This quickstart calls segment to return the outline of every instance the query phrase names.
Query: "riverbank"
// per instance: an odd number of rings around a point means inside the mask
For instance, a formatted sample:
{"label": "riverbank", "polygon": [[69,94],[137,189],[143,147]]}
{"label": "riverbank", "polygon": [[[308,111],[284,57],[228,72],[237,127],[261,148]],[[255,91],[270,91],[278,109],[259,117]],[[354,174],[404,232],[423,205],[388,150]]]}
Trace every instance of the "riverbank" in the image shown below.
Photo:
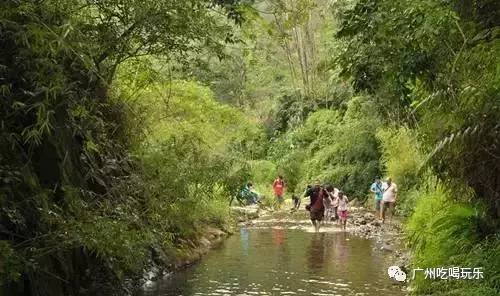
{"label": "riverbank", "polygon": [[[154,282],[162,278],[170,276],[171,274],[188,267],[197,262],[212,249],[216,247],[229,236],[239,227],[240,223],[251,221],[265,215],[270,213],[256,206],[247,206],[243,207],[237,206],[232,206],[231,211],[232,221],[227,225],[223,227],[218,227],[214,225],[209,225],[200,230],[200,236],[194,241],[186,241],[175,251],[175,255],[169,260],[165,258],[160,258],[151,262],[148,269],[144,270],[142,278],[134,280],[138,284],[130,285],[129,290],[136,290],[140,287],[146,287],[150,285]],[[164,263],[170,261],[169,265]]]}
{"label": "riverbank", "polygon": [[220,244],[223,240],[233,233],[238,228],[239,228],[242,222],[247,223],[264,216],[272,215],[272,213],[267,210],[263,209],[256,205],[250,206],[233,206],[230,208],[232,220],[229,224],[224,227],[207,226],[201,231],[201,235],[196,242],[186,242],[179,255],[175,260],[175,263],[169,266],[170,271],[173,271],[187,267],[195,263],[213,248]]}
{"label": "riverbank", "polygon": [[142,287],[146,287],[152,284],[153,282],[170,275],[175,272],[196,263],[206,254],[212,249],[218,245],[234,231],[230,228],[218,228],[214,226],[208,226],[200,231],[201,234],[196,241],[187,241],[175,251],[175,255],[170,259],[172,263],[165,264],[166,260],[162,259],[151,262],[150,267],[146,270],[144,270],[142,278],[137,280],[137,283],[132,290],[136,290]]}

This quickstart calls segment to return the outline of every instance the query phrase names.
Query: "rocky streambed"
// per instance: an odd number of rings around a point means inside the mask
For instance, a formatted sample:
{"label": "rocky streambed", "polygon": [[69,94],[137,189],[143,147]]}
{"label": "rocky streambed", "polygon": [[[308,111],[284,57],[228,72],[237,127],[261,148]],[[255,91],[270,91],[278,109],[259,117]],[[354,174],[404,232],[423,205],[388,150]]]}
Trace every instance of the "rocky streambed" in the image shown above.
{"label": "rocky streambed", "polygon": [[[404,249],[403,238],[399,221],[395,220],[390,224],[381,224],[372,212],[360,206],[351,207],[347,228],[344,232],[336,222],[327,222],[322,225],[320,233],[315,233],[310,221],[308,212],[303,209],[292,211],[285,207],[281,210],[262,209],[257,206],[235,207],[231,209],[236,222],[232,235],[226,238],[227,231],[211,230],[212,234],[204,236],[191,247],[189,247],[185,257],[178,257],[175,271],[147,282],[139,296],[215,295],[375,295],[396,296],[407,295],[408,291],[406,284],[390,279],[387,273],[388,266],[397,265],[403,268],[408,264],[408,256]],[[201,256],[215,245],[218,245],[205,256]]]}
{"label": "rocky streambed", "polygon": [[[390,223],[382,223],[375,214],[373,210],[369,210],[362,206],[350,206],[346,232],[365,239],[370,239],[375,241],[374,247],[380,250],[388,253],[392,256],[395,264],[408,271],[410,259],[410,253],[405,249],[404,236],[401,219],[394,217]],[[314,232],[309,216],[308,212],[302,208],[296,211],[292,211],[285,207],[283,210],[275,211],[267,209],[262,209],[257,206],[248,206],[246,207],[233,207],[232,210],[236,214],[239,227],[256,228],[270,228],[301,229],[308,232]],[[320,232],[343,232],[339,224],[334,221],[323,223]]]}

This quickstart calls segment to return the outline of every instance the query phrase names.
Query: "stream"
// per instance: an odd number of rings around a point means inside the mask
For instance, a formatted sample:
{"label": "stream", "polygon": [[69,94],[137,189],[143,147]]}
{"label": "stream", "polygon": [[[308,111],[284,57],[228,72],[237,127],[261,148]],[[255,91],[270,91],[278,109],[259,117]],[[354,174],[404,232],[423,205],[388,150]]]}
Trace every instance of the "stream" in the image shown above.
{"label": "stream", "polygon": [[382,295],[406,295],[404,287],[389,279],[386,269],[394,263],[388,253],[381,250],[372,239],[365,239],[339,230],[314,233],[307,228],[291,228],[276,226],[267,227],[243,227],[204,257],[199,263],[177,272],[144,287],[141,296],[194,295]]}

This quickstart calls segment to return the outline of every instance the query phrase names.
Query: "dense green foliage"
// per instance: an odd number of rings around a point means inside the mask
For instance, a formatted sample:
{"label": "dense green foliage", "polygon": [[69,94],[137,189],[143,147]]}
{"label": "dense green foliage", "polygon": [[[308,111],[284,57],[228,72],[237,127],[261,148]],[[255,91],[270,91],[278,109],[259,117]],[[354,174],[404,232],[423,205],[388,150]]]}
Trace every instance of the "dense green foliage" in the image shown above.
{"label": "dense green foliage", "polygon": [[315,180],[331,183],[336,186],[341,188],[349,195],[353,195],[357,197],[364,197],[366,190],[366,186],[379,172],[377,141],[375,135],[377,127],[380,123],[377,113],[372,112],[370,104],[363,101],[363,98],[359,97],[351,100],[348,105],[347,110],[344,114],[334,110],[320,110],[312,113],[302,125],[280,139],[270,147],[270,157],[276,160],[284,172],[290,172],[287,176],[291,185],[289,189],[302,193],[306,186]]}
{"label": "dense green foliage", "polygon": [[390,124],[378,133],[386,173],[400,185],[400,209],[411,216],[407,225],[410,244],[414,252],[413,267],[451,266],[482,266],[492,274],[483,281],[468,283],[457,281],[437,281],[430,284],[428,280],[420,279],[413,283],[416,294],[463,295],[498,295],[500,288],[499,278],[492,275],[499,270],[498,262],[500,206],[498,181],[500,148],[498,144],[499,134],[500,82],[498,57],[500,53],[499,26],[500,7],[497,1],[384,1],[362,0],[358,1],[342,1],[335,10],[341,21],[336,37],[345,44],[338,59],[342,75],[351,79],[355,91],[368,93],[373,104]]}
{"label": "dense green foliage", "polygon": [[219,0],[103,1],[80,0],[6,1],[0,3],[0,268],[0,292],[9,295],[112,295],[128,279],[136,279],[152,264],[168,266],[195,244],[207,225],[226,229],[230,223],[229,202],[247,181],[253,181],[266,206],[273,203],[270,185],[278,173],[285,176],[288,194],[302,194],[305,186],[317,179],[343,189],[352,198],[367,200],[369,185],[377,175],[392,177],[399,186],[398,213],[408,218],[406,229],[415,267],[461,266],[485,268],[486,279],[473,282],[412,281],[415,294],[458,295],[499,295],[498,265],[500,213],[500,61],[500,2],[493,0],[468,1],[398,0],[271,0],[253,1]]}
{"label": "dense green foliage", "polygon": [[[481,229],[480,229],[485,209],[480,205],[473,205],[454,200],[443,186],[430,183],[433,187],[426,190],[422,189],[413,214],[407,225],[407,230],[414,252],[414,267],[439,266],[465,266],[482,267],[486,271],[494,272],[500,268],[498,257],[500,246],[498,242],[498,237],[491,237],[484,240],[480,238]],[[418,292],[423,294],[432,293],[443,295],[498,295],[498,278],[493,275],[488,276],[481,282],[470,282],[462,281],[448,282],[444,281],[432,282],[429,286],[429,281],[419,277],[414,284]]]}
{"label": "dense green foliage", "polygon": [[[191,232],[200,230],[203,224],[225,226],[229,212],[225,206],[217,207],[217,203],[228,204],[227,197],[236,193],[248,177],[248,166],[244,161],[248,152],[246,146],[259,136],[259,131],[238,110],[215,101],[210,90],[193,82],[174,81],[170,84],[158,86],[140,94],[137,108],[145,115],[146,120],[140,124],[144,126],[146,136],[137,144],[136,155],[141,161],[145,176],[147,203],[145,209],[154,228],[158,228],[159,233],[169,233],[175,236],[183,236]],[[206,208],[214,206],[215,211]],[[165,217],[171,217],[166,222]]]}
{"label": "dense green foliage", "polygon": [[[175,135],[163,130],[156,131],[139,143],[135,142],[139,134],[150,132],[135,123],[134,111],[120,96],[119,86],[114,86],[117,68],[126,61],[141,56],[154,54],[181,61],[183,55],[201,48],[216,53],[224,42],[230,42],[231,22],[223,14],[240,21],[231,1],[66,1],[3,1],[0,5],[0,35],[2,46],[0,54],[0,183],[0,291],[9,295],[110,295],[128,275],[142,273],[142,269],[153,254],[167,253],[169,244],[179,238],[174,235],[183,221],[175,222],[175,211],[182,212],[195,196],[176,209],[171,201],[158,207],[158,195],[168,194],[181,199],[200,190],[206,190],[197,205],[210,213],[202,218],[218,223],[227,213],[220,211],[215,205],[227,189],[219,176],[211,176],[211,171],[202,175],[204,188],[199,188],[188,182],[175,188],[177,180],[165,179],[166,185],[171,191],[158,193],[162,185],[151,182],[181,164],[186,168],[196,165],[207,167],[228,164],[210,158],[215,156],[203,155],[207,160],[198,164],[197,150],[209,149],[200,145],[203,135],[191,137],[192,143],[174,143],[174,149],[168,153],[173,159],[163,167],[150,167],[156,155],[151,145],[171,144]],[[186,216],[184,239],[193,237],[193,223],[201,223],[201,218]],[[221,114],[233,113],[210,102],[206,96],[193,94],[190,98],[203,97],[210,108]],[[182,136],[200,122],[187,122],[184,129],[177,130]],[[242,141],[229,139],[217,145],[241,145]],[[201,134],[211,137],[220,126]],[[155,136],[165,136],[163,143],[154,142]],[[192,158],[180,162],[183,152]],[[135,145],[145,147],[135,154]],[[237,114],[231,114],[229,128]],[[168,112],[164,116],[175,116]],[[217,131],[224,135],[228,131]]]}

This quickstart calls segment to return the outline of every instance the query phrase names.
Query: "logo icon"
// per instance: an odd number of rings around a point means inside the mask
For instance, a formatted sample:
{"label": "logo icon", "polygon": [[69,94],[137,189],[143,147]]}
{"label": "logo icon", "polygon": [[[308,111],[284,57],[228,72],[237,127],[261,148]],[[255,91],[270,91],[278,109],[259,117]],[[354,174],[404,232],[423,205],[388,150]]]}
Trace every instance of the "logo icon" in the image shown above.
{"label": "logo icon", "polygon": [[404,282],[406,279],[406,273],[397,266],[390,266],[388,269],[388,273],[389,277],[399,282]]}

